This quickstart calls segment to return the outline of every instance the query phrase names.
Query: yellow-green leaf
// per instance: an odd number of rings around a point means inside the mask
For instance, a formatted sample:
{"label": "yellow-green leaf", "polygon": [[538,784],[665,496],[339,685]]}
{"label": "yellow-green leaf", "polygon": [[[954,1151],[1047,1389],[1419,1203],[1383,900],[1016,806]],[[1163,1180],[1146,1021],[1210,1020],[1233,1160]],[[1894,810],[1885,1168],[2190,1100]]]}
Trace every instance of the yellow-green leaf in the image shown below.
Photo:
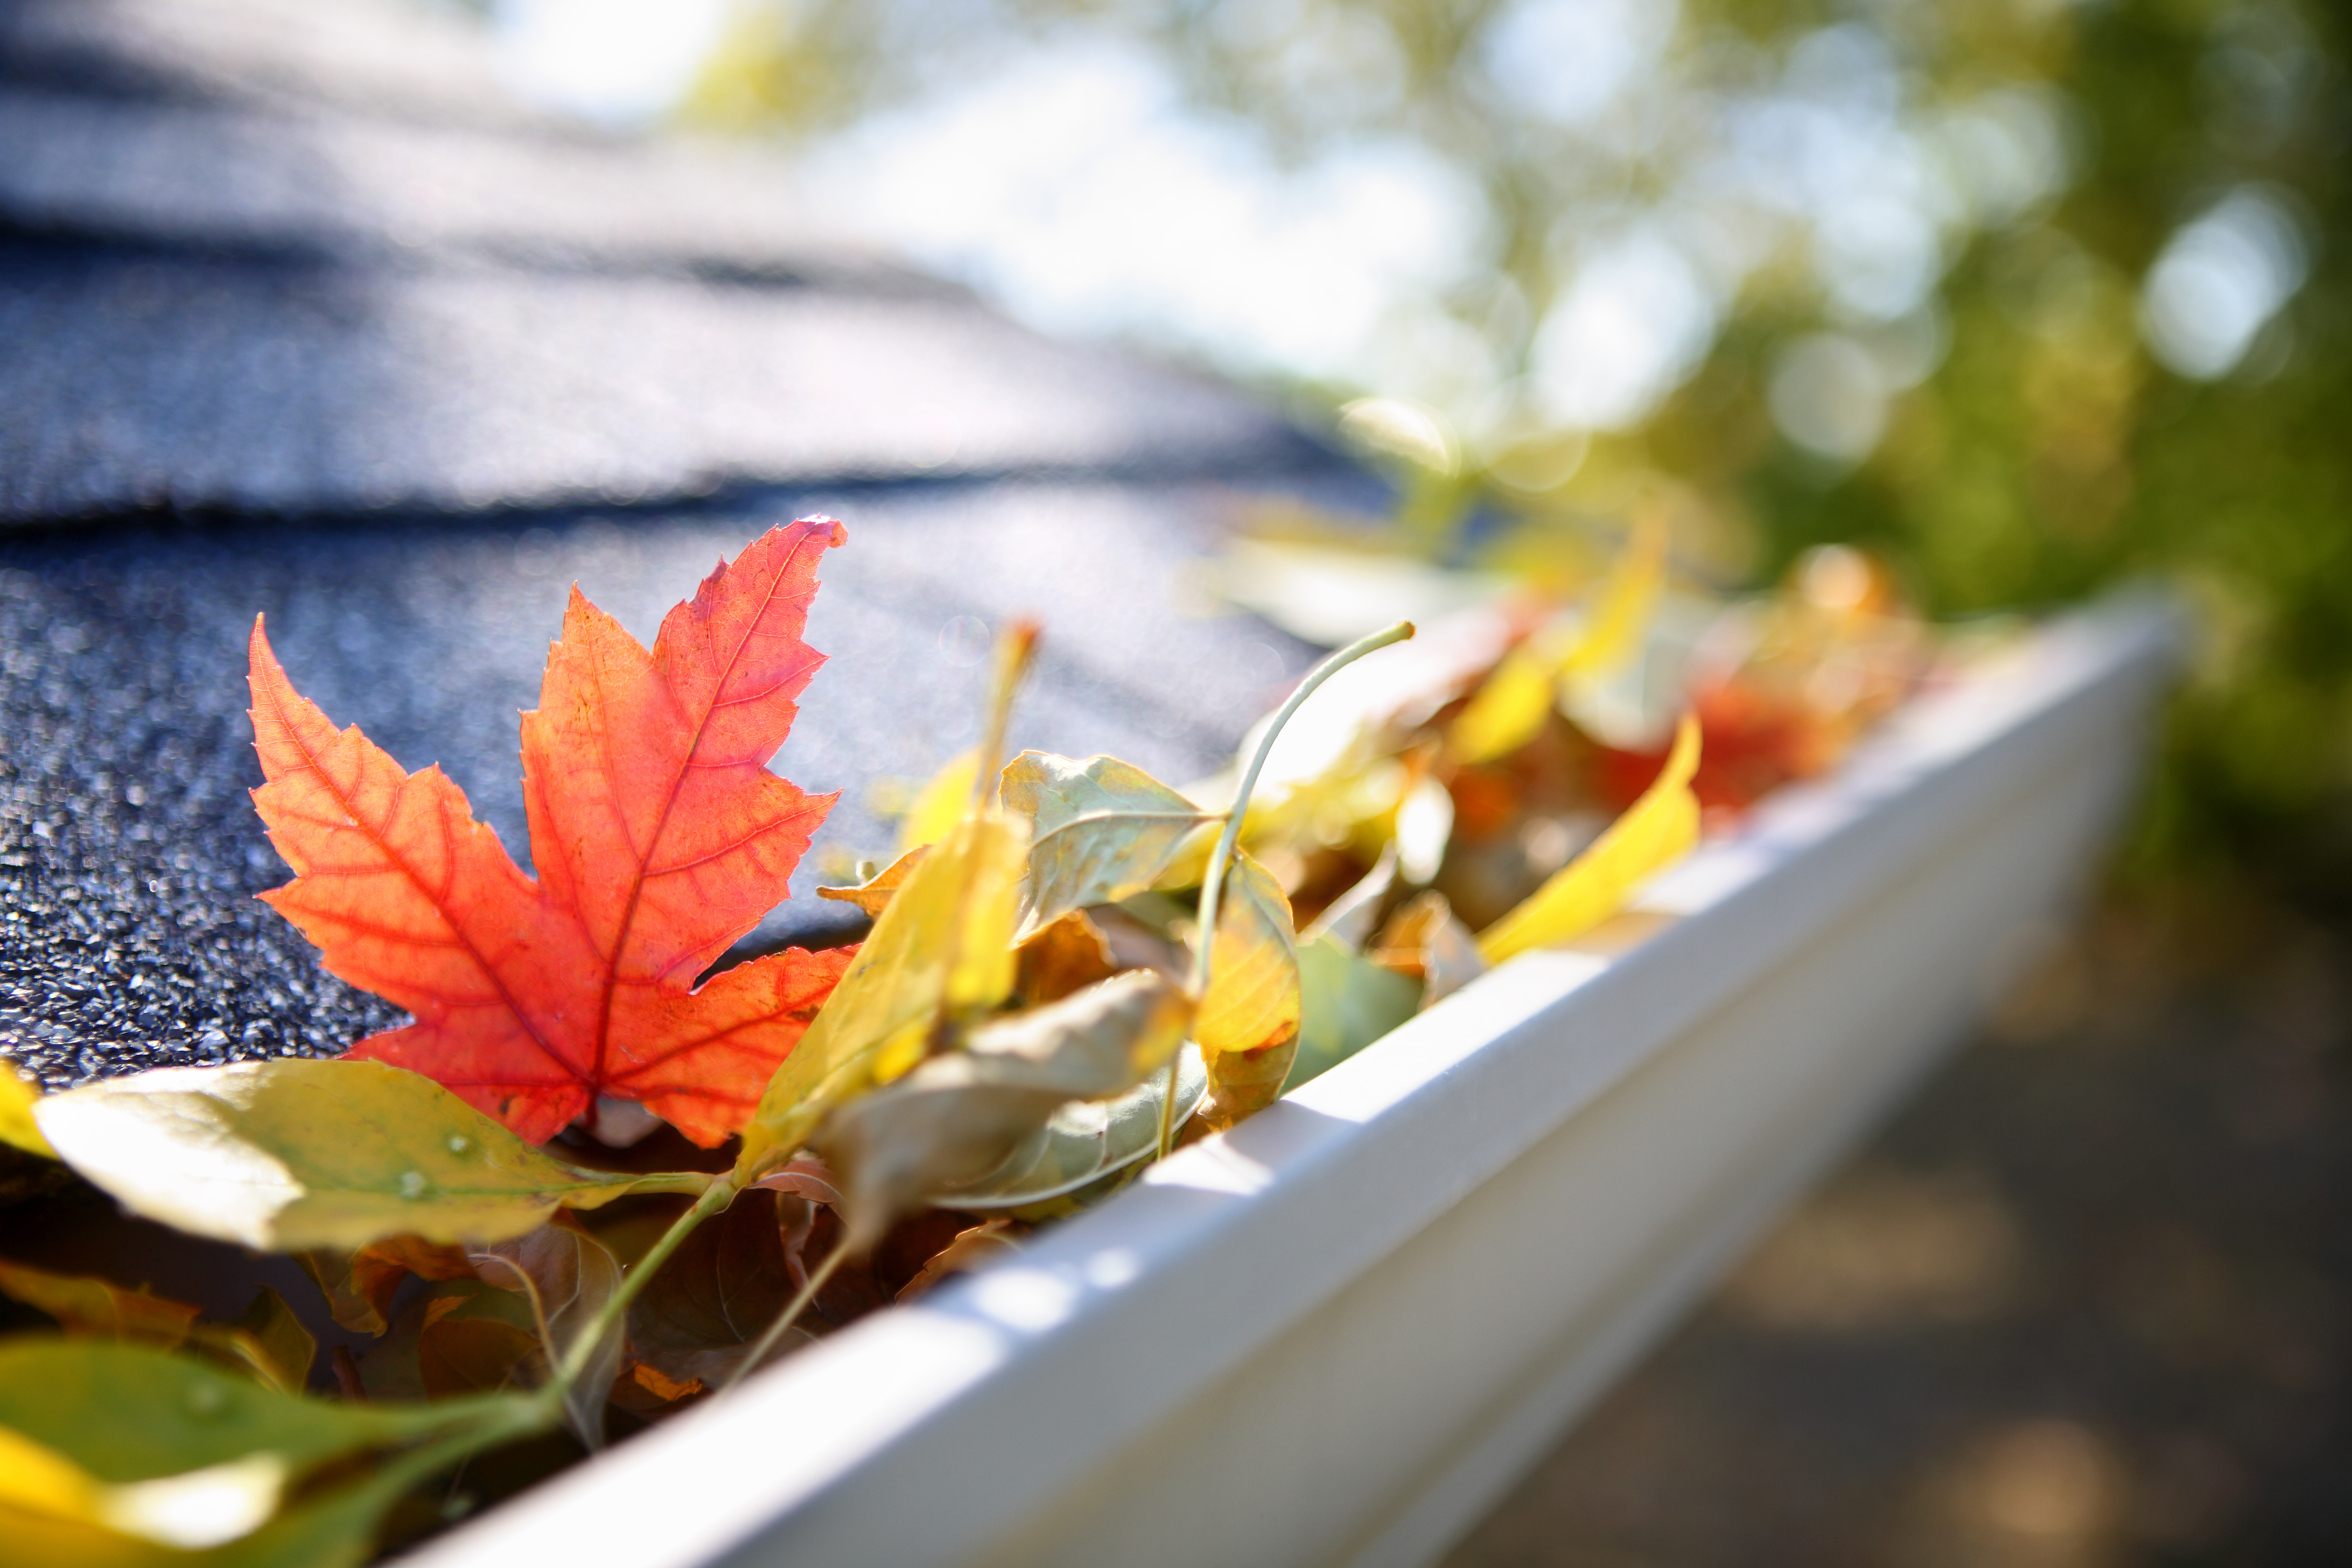
{"label": "yellow-green leaf", "polygon": [[431,1079],[383,1063],[283,1059],[216,1068],[166,1068],[93,1084],[47,1098],[36,1109],[41,1129],[69,1166],[136,1213],[194,1234],[268,1250],[354,1247],[404,1233],[440,1242],[499,1239],[532,1229],[560,1206],[592,1207],[635,1191],[699,1192],[711,1179],[696,1172],[627,1178],[573,1168],[532,1147]]}
{"label": "yellow-green leaf", "polygon": [[[343,1405],[281,1394],[180,1354],[121,1342],[24,1336],[0,1341],[0,1549],[11,1564],[82,1568],[97,1564],[203,1564],[205,1568],[342,1568],[365,1557],[381,1510],[431,1468],[457,1456],[444,1442],[479,1447],[532,1428],[540,1419],[530,1405],[515,1399],[470,1400],[435,1405]],[[373,1449],[394,1455],[281,1517],[272,1517],[286,1491],[337,1459]]]}
{"label": "yellow-green leaf", "polygon": [[771,1080],[745,1131],[735,1179],[743,1185],[793,1156],[835,1104],[870,1085],[897,1078],[928,1054],[933,1033],[944,1021],[985,1011],[1002,1002],[1013,987],[1015,960],[1012,946],[1017,887],[1027,850],[1026,825],[1018,819],[989,812],[967,817],[927,855],[887,906],[823,1009]]}
{"label": "yellow-green leaf", "polygon": [[1121,973],[1055,1003],[981,1026],[966,1037],[967,1048],[933,1057],[895,1083],[845,1102],[828,1119],[818,1140],[828,1166],[841,1176],[855,1247],[879,1237],[898,1215],[956,1187],[986,1178],[1066,1102],[1116,1098],[1163,1066],[1180,1045],[1194,1008],[1183,991],[1152,971]]}
{"label": "yellow-green leaf", "polygon": [[1130,764],[1103,754],[1080,761],[1034,751],[1022,753],[1003,770],[1001,789],[1005,810],[1030,819],[1033,826],[1028,870],[1022,891],[1021,933],[1032,933],[1072,910],[1129,897],[1152,887],[1191,831],[1212,818],[1187,797]]}
{"label": "yellow-green leaf", "polygon": [[[1041,1126],[1013,1148],[996,1168],[971,1184],[942,1190],[937,1200],[953,1208],[983,1211],[1024,1208],[1073,1193],[1145,1158],[1155,1151],[1168,1081],[1166,1073],[1153,1073],[1127,1093],[1108,1100],[1076,1100],[1065,1103]],[[1171,1122],[1180,1128],[1192,1117],[1207,1091],[1206,1073],[1197,1047],[1187,1043],[1178,1052],[1176,1101]]]}
{"label": "yellow-green leaf", "polygon": [[1423,989],[1417,982],[1351,952],[1334,937],[1326,933],[1300,942],[1298,953],[1302,997],[1298,1047],[1285,1085],[1286,1090],[1307,1082],[1411,1018],[1418,1009]]}
{"label": "yellow-green leaf", "polygon": [[1193,1026],[1210,1080],[1209,1097],[1199,1113],[1212,1129],[1223,1129],[1272,1102],[1288,1073],[1297,1047],[1301,1016],[1299,969],[1289,903],[1278,882],[1253,858],[1237,851],[1225,880],[1211,957],[1210,979]]}
{"label": "yellow-green leaf", "polygon": [[979,761],[977,752],[968,750],[949,760],[918,793],[900,823],[898,848],[900,855],[946,838],[965,815],[977,786]]}
{"label": "yellow-green leaf", "polygon": [[1662,773],[1627,812],[1582,853],[1519,905],[1478,937],[1479,951],[1488,963],[1498,963],[1527,950],[1569,941],[1618,912],[1638,883],[1683,857],[1698,839],[1700,810],[1690,785],[1699,760],[1700,736],[1696,720],[1685,715]]}
{"label": "yellow-green leaf", "polygon": [[50,1159],[57,1156],[39,1129],[33,1115],[33,1107],[41,1097],[39,1088],[13,1063],[0,1058],[0,1142]]}

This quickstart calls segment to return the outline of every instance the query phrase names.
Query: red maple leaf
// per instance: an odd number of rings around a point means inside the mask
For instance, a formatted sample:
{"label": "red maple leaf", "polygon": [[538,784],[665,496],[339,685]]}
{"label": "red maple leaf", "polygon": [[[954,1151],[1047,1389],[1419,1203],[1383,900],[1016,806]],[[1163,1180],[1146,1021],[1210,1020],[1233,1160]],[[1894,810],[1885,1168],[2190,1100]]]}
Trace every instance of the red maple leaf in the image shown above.
{"label": "red maple leaf", "polygon": [[533,1142],[549,1139],[602,1095],[637,1100],[705,1146],[738,1129],[846,966],[850,952],[791,950],[740,964],[695,989],[694,978],[787,894],[787,879],[835,796],[809,796],[765,767],[790,731],[798,696],[824,658],[801,640],[822,551],[846,537],[833,519],[811,517],[769,531],[668,614],[651,653],[574,589],[544,675],[540,709],[522,715],[521,747],[535,880],[523,873],[437,765],[410,774],[353,726],[341,731],[292,688],[257,621],[251,639],[252,719],[266,783],[253,799],[295,880],[261,896],[320,948],[329,971],[406,1009],[416,1021],[363,1040],[349,1053],[429,1075]]}

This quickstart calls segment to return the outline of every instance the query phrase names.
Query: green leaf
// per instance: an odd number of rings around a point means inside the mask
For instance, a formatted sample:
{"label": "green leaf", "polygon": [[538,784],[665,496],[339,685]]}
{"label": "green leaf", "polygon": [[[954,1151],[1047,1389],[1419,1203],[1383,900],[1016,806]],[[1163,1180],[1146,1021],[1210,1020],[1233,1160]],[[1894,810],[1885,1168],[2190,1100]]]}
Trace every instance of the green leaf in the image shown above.
{"label": "green leaf", "polygon": [[934,1031],[952,1016],[980,1013],[1001,1003],[1012,989],[1015,965],[1011,944],[1016,889],[1027,848],[1026,825],[1018,819],[990,813],[968,817],[927,854],[890,900],[816,1019],[772,1079],[745,1131],[733,1180],[743,1187],[794,1154],[835,1105],[873,1084],[896,1079],[927,1054]]}
{"label": "green leaf", "polygon": [[1297,951],[1302,996],[1299,1046],[1285,1086],[1286,1090],[1306,1083],[1412,1017],[1420,1005],[1423,987],[1412,980],[1350,952],[1327,934],[1301,943]]}
{"label": "green leaf", "polygon": [[626,1178],[573,1168],[534,1148],[428,1078],[377,1062],[287,1059],[216,1068],[166,1068],[93,1084],[44,1099],[36,1110],[42,1130],[68,1165],[134,1212],[194,1234],[268,1250],[354,1247],[406,1233],[434,1241],[497,1240],[535,1228],[560,1206],[593,1207],[635,1191],[699,1192],[712,1178],[695,1172]]}
{"label": "green leaf", "polygon": [[[190,1358],[136,1344],[25,1336],[0,1341],[0,1544],[8,1563],[34,1568],[94,1568],[111,1564],[225,1568],[348,1568],[370,1556],[381,1513],[407,1489],[448,1462],[537,1428],[542,1420],[531,1403],[506,1396],[429,1405],[339,1405],[281,1394]],[[383,1451],[342,1486],[320,1491],[304,1483],[346,1456]],[[272,1518],[283,1496],[300,1495],[299,1506]]]}
{"label": "green leaf", "polygon": [[964,1048],[931,1058],[897,1082],[850,1100],[833,1113],[818,1142],[828,1166],[839,1175],[852,1229],[844,1245],[857,1249],[880,1236],[897,1217],[957,1186],[984,1178],[1067,1102],[1118,1097],[1163,1067],[1181,1043],[1194,1009],[1184,992],[1154,972],[1140,970],[1119,974],[1045,1006],[992,1021],[970,1032]]}
{"label": "green leaf", "polygon": [[1050,753],[1025,751],[1004,768],[1001,795],[1006,810],[1032,819],[1033,832],[1027,877],[1023,886],[1020,932],[1024,937],[1074,910],[1118,900],[1150,889],[1171,862],[1187,834],[1213,817],[1184,795],[1129,763],[1102,754],[1079,762]]}
{"label": "green leaf", "polygon": [[[1045,1124],[1015,1145],[996,1168],[967,1185],[942,1188],[936,1200],[953,1208],[982,1211],[1023,1208],[1072,1193],[1149,1156],[1155,1152],[1166,1082],[1165,1073],[1154,1073],[1133,1089],[1109,1101],[1072,1101],[1058,1108]],[[1181,1127],[1194,1112],[1207,1093],[1208,1079],[1198,1047],[1188,1043],[1180,1048],[1174,1125]]]}

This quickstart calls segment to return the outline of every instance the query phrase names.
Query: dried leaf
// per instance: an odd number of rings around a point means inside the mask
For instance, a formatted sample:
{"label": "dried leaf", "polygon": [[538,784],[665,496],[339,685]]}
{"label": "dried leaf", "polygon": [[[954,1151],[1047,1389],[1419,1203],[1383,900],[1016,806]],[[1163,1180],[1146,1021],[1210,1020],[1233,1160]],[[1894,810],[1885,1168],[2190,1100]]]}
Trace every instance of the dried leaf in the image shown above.
{"label": "dried leaf", "polygon": [[1328,934],[1300,942],[1301,1016],[1298,1048],[1284,1087],[1286,1091],[1312,1079],[1411,1018],[1421,1005],[1421,984],[1341,946]]}
{"label": "dried leaf", "polygon": [[174,1348],[186,1342],[202,1312],[197,1307],[160,1297],[144,1289],[132,1289],[93,1277],[62,1275],[13,1261],[0,1260],[0,1291],[50,1316],[69,1335],[118,1339]]}
{"label": "dried leaf", "polygon": [[194,1343],[218,1359],[243,1367],[265,1384],[286,1394],[299,1394],[306,1387],[317,1353],[317,1341],[278,1292],[265,1284],[239,1319],[225,1323],[198,1323],[193,1333]]}
{"label": "dried leaf", "polygon": [[1014,1221],[999,1217],[961,1231],[950,1244],[929,1258],[912,1279],[897,1292],[895,1300],[903,1302],[919,1298],[952,1275],[968,1272],[1021,1252],[1019,1237],[1026,1229]]}
{"label": "dried leaf", "polygon": [[534,1228],[562,1205],[590,1208],[637,1191],[700,1192],[712,1179],[697,1172],[628,1177],[570,1167],[530,1146],[430,1079],[377,1063],[287,1058],[215,1068],[164,1068],[86,1086],[45,1099],[37,1110],[42,1129],[69,1166],[136,1213],[194,1234],[268,1250],[360,1247],[392,1236],[413,1235],[436,1242],[498,1239]]}
{"label": "dried leaf", "polygon": [[821,899],[854,903],[870,918],[877,918],[930,847],[928,843],[910,848],[866,882],[853,887],[819,887],[815,891]]}
{"label": "dried leaf", "polygon": [[[745,1353],[782,1311],[796,1289],[788,1263],[778,1201],[767,1193],[753,1190],[693,1232],[644,1289],[629,1309],[627,1337],[640,1383],[658,1393],[660,1384],[645,1384],[648,1373],[675,1387],[723,1384],[734,1376]],[[780,1342],[777,1354],[792,1347]]]}
{"label": "dried leaf", "polygon": [[1684,717],[1664,769],[1637,802],[1597,840],[1517,907],[1478,937],[1479,952],[1492,965],[1530,949],[1569,941],[1618,911],[1640,882],[1682,857],[1697,841],[1700,808],[1689,784],[1699,763],[1699,729],[1695,718]]}
{"label": "dried leaf", "polygon": [[12,1062],[0,1058],[0,1142],[45,1157],[57,1158],[32,1115],[34,1104],[41,1098],[40,1087]]}
{"label": "dried leaf", "polygon": [[[486,1283],[522,1294],[530,1303],[540,1346],[549,1368],[567,1365],[600,1310],[619,1289],[623,1274],[616,1258],[604,1243],[572,1224],[555,1223],[470,1254],[478,1276]],[[603,1446],[607,1394],[618,1373],[622,1351],[622,1325],[616,1320],[600,1338],[565,1398],[565,1421],[591,1449]]]}
{"label": "dried leaf", "polygon": [[443,1316],[425,1322],[418,1336],[417,1353],[422,1389],[427,1399],[446,1399],[502,1390],[533,1380],[544,1366],[543,1351],[536,1334],[499,1319]]}
{"label": "dried leaf", "polygon": [[901,1215],[927,1201],[987,1176],[1066,1101],[1118,1097],[1165,1065],[1192,1021],[1193,1006],[1181,990],[1153,972],[1135,970],[1052,1005],[990,1022],[969,1032],[965,1049],[934,1057],[898,1081],[841,1105],[826,1121],[818,1143],[830,1167],[840,1174],[852,1226],[846,1245],[861,1252]]}
{"label": "dried leaf", "polygon": [[1119,972],[1104,931],[1082,910],[1074,910],[1034,932],[1017,950],[1016,993],[1025,1005],[1035,1006],[1062,999]]}
{"label": "dried leaf", "polygon": [[887,1082],[923,1058],[943,1022],[992,1008],[1009,994],[1013,978],[1013,932],[1016,888],[1027,848],[1025,824],[985,813],[965,819],[925,858],[883,912],[803,1040],[772,1079],[746,1131],[735,1178],[744,1185],[794,1154],[834,1105],[877,1082]]}
{"label": "dried leaf", "polygon": [[341,1327],[381,1336],[387,1328],[386,1315],[392,1296],[411,1274],[434,1282],[474,1278],[473,1267],[464,1247],[433,1243],[415,1236],[394,1236],[372,1243],[346,1255],[335,1251],[315,1250],[301,1253],[299,1260],[328,1300],[331,1313]]}
{"label": "dried leaf", "polygon": [[1020,932],[1024,939],[1070,911],[1129,897],[1150,889],[1168,867],[1186,836],[1212,818],[1184,795],[1129,763],[1100,754],[1082,762],[1034,751],[1024,752],[1003,769],[1001,790],[1004,808],[1033,823],[1028,871],[1023,886]]}
{"label": "dried leaf", "polygon": [[[972,1184],[944,1190],[940,1198],[961,1210],[1023,1210],[1089,1186],[1154,1152],[1166,1089],[1166,1074],[1155,1071],[1128,1093],[1108,1100],[1066,1102],[1043,1125],[1016,1145],[997,1168]],[[1198,1047],[1187,1042],[1178,1052],[1178,1086],[1172,1124],[1181,1127],[1192,1116],[1207,1092],[1208,1081]]]}
{"label": "dried leaf", "polygon": [[831,520],[809,519],[769,532],[705,580],[694,599],[670,612],[650,653],[574,590],[536,709],[522,717],[525,798],[539,881],[525,876],[437,767],[411,775],[353,727],[341,731],[292,688],[257,622],[250,644],[257,751],[267,780],[254,800],[296,879],[263,897],[320,946],[330,971],[407,1009],[416,1022],[361,1042],[352,1053],[433,1076],[530,1142],[543,1142],[604,1096],[638,1100],[706,1146],[735,1131],[842,971],[845,955],[790,951],[744,963],[693,989],[696,976],[774,906],[833,797],[809,797],[765,767],[793,721],[796,697],[822,660],[800,640],[822,551],[844,537]]}
{"label": "dried leaf", "polygon": [[1274,1100],[1288,1073],[1297,1048],[1301,1014],[1299,971],[1288,900],[1278,883],[1249,856],[1236,852],[1223,891],[1211,959],[1211,980],[1194,1021],[1194,1037],[1201,1046],[1211,1088],[1198,1115],[1213,1131],[1227,1128]]}
{"label": "dried leaf", "polygon": [[1421,1007],[1432,1005],[1487,969],[1474,935],[1453,912],[1444,896],[1433,890],[1422,893],[1398,910],[1381,931],[1370,956],[1378,964],[1423,983]]}
{"label": "dried leaf", "polygon": [[1396,880],[1399,858],[1393,844],[1384,846],[1379,858],[1366,875],[1332,901],[1297,939],[1300,951],[1319,939],[1327,938],[1343,952],[1353,952],[1360,949],[1366,938],[1371,934],[1381,904]]}

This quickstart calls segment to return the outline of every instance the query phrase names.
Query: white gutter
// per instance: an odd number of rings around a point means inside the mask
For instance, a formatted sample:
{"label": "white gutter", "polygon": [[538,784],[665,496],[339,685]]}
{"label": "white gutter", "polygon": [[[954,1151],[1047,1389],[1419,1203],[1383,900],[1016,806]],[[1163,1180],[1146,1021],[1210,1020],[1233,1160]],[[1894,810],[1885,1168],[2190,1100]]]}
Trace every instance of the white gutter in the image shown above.
{"label": "white gutter", "polygon": [[414,1556],[417,1568],[502,1568],[534,1561],[668,1568],[719,1564],[1400,1564],[1427,1562],[1467,1529],[1764,1226],[1957,1040],[2072,901],[2138,769],[2145,720],[2171,665],[2178,627],[2155,602],[2119,601],[2040,632],[2012,660],[1898,714],[1829,780],[1776,796],[1738,838],[1705,847],[1594,941],[1508,963],[1236,1129],[1182,1152],[1111,1203],[1045,1233],[1024,1257],[831,1337],[719,1399],[549,1482]]}

